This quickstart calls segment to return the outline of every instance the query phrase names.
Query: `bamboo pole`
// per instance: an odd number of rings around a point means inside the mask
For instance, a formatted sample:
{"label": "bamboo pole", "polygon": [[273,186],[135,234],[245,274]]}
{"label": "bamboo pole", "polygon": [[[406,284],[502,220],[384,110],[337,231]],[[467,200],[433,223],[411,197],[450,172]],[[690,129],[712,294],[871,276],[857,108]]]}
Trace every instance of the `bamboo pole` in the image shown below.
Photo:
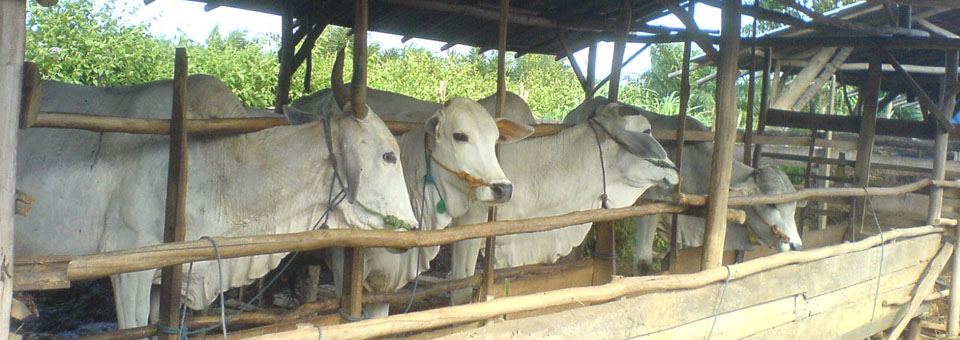
{"label": "bamboo pole", "polygon": [[10,267],[14,261],[15,198],[18,118],[20,114],[24,63],[26,4],[25,0],[0,0],[0,184],[0,221],[0,278],[0,339],[5,339],[9,336],[14,276]]}
{"label": "bamboo pole", "polygon": [[716,131],[709,189],[708,212],[706,218],[701,269],[708,269],[720,266],[722,262],[723,245],[726,232],[726,221],[722,214],[726,210],[732,172],[733,150],[739,113],[735,85],[738,74],[737,65],[737,55],[740,39],[739,34],[741,0],[723,1],[722,16],[721,39],[716,96],[716,116],[715,125]]}
{"label": "bamboo pole", "polygon": [[[860,101],[862,105],[861,122],[858,138],[857,157],[854,172],[857,179],[857,186],[864,187],[869,185],[870,162],[874,144],[878,104],[878,99],[881,77],[880,67],[882,51],[877,50],[871,55],[870,66],[865,87],[861,90]],[[849,221],[848,240],[856,240],[858,235],[857,225],[862,224],[861,218],[865,211],[864,200],[854,199],[851,205],[851,215]]]}
{"label": "bamboo pole", "polygon": [[[172,116],[170,123],[170,132],[169,163],[167,183],[165,221],[163,241],[167,243],[184,241],[186,232],[186,215],[185,211],[188,175],[187,142],[188,137],[185,125],[187,106],[187,90],[188,62],[185,48],[176,48],[173,95]],[[183,284],[183,272],[181,263],[162,268],[161,279],[160,304],[160,324],[173,328],[178,328],[180,318],[181,292]],[[175,340],[180,337],[176,334],[160,334],[162,339]]]}
{"label": "bamboo pole", "polygon": [[[323,327],[323,339],[348,339],[371,338],[440,327],[490,318],[496,315],[521,312],[569,304],[586,304],[607,302],[624,296],[645,294],[663,291],[695,288],[727,279],[734,280],[786,265],[809,262],[871,248],[885,241],[945,232],[944,228],[926,226],[894,230],[870,237],[862,241],[805,251],[781,253],[724,268],[713,268],[698,273],[624,278],[602,286],[570,288],[530,295],[507,297],[480,303],[398,315],[380,319],[367,320],[351,324],[328,326]],[[275,339],[317,339],[320,335],[316,326],[305,324],[297,330],[251,338],[260,340]]]}

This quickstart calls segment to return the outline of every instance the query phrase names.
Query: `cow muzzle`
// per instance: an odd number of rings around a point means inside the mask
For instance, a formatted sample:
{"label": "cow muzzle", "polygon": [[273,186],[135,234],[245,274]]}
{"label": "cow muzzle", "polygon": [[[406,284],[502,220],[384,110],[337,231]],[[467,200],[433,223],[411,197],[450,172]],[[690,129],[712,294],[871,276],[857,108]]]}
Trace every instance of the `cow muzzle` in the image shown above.
{"label": "cow muzzle", "polygon": [[496,182],[489,185],[476,188],[476,197],[481,201],[488,204],[503,204],[507,202],[512,198],[513,186],[511,182]]}

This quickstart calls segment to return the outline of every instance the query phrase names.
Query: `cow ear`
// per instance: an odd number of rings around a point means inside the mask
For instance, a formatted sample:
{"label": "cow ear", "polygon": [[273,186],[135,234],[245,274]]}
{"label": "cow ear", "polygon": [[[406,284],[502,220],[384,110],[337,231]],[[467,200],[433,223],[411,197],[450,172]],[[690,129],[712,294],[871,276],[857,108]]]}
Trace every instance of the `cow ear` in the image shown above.
{"label": "cow ear", "polygon": [[439,111],[433,115],[425,121],[425,130],[427,134],[435,138],[438,133],[440,121],[439,120],[439,115],[440,111]]}
{"label": "cow ear", "polygon": [[345,191],[347,200],[351,203],[355,203],[359,190],[360,180],[363,169],[363,165],[358,152],[349,152],[346,144],[350,144],[342,137],[337,141],[339,153],[336,156],[337,170],[341,181],[344,181],[346,186]]}
{"label": "cow ear", "polygon": [[755,176],[755,171],[754,174],[750,176],[748,176],[746,180],[738,183],[732,183],[731,181],[730,188],[731,191],[738,191],[743,193],[746,195],[750,195],[754,194],[758,192],[758,188]]}
{"label": "cow ear", "polygon": [[320,114],[304,111],[293,107],[289,105],[283,105],[283,112],[286,117],[291,125],[299,125],[311,122],[318,121],[320,118]]}
{"label": "cow ear", "polygon": [[511,119],[501,117],[496,119],[496,124],[499,134],[498,143],[503,144],[507,144],[519,141],[533,134],[534,128],[528,125],[510,120]]}

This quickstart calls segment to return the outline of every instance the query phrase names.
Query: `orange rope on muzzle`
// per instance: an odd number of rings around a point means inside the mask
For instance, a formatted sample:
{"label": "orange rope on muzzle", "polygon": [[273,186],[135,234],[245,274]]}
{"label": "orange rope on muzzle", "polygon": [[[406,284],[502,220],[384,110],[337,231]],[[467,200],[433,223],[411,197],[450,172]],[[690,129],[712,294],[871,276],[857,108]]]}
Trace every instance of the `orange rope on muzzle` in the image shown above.
{"label": "orange rope on muzzle", "polygon": [[489,185],[486,181],[481,178],[475,176],[465,171],[457,171],[451,168],[444,164],[434,157],[434,156],[431,152],[430,158],[438,165],[445,170],[454,174],[460,179],[467,182],[470,187],[467,197],[468,205],[472,199],[474,195],[474,190],[479,187]]}

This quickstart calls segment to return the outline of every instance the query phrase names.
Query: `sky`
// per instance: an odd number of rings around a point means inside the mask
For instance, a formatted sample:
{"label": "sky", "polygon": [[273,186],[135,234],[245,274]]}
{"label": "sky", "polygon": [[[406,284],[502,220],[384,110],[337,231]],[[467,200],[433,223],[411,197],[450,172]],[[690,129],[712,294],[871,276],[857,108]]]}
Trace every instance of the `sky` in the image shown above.
{"label": "sky", "polygon": [[[207,12],[203,10],[204,3],[176,0],[157,0],[147,6],[139,5],[137,16],[124,15],[131,22],[152,19],[151,30],[155,35],[178,36],[178,31],[182,31],[193,41],[204,41],[215,26],[224,34],[236,30],[245,30],[252,36],[269,33],[279,34],[281,25],[279,16],[225,7],[220,7]],[[385,48],[408,46],[420,46],[439,54],[443,54],[439,48],[446,43],[422,39],[412,39],[405,44],[400,42],[401,36],[382,33],[370,32],[369,41],[378,43]],[[695,15],[695,20],[702,29],[719,30],[720,10],[708,6],[698,5]],[[601,42],[598,51],[597,78],[604,78],[611,71],[613,42]],[[624,73],[640,73],[650,67],[649,50],[646,50],[624,69]],[[651,23],[656,25],[676,27],[682,27],[681,23],[672,15]],[[584,49],[573,54],[581,67],[585,69],[588,50]],[[631,43],[626,46],[625,59],[644,45]],[[462,53],[468,51],[470,47],[459,45],[450,50]],[[743,17],[744,24],[748,23],[749,17]]]}

